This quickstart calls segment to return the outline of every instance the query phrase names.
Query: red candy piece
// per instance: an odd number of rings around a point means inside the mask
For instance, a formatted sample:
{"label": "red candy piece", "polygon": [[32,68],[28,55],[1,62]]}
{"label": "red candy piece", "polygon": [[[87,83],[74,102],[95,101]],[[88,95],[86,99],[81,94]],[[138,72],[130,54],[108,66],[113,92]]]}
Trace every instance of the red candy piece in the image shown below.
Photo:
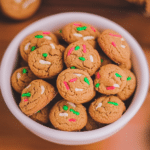
{"label": "red candy piece", "polygon": [[77,80],[77,78],[72,78],[74,79],[69,80],[69,82],[73,82]]}
{"label": "red candy piece", "polygon": [[107,90],[112,90],[116,88],[113,86],[109,86],[111,87],[106,87]]}
{"label": "red candy piece", "polygon": [[96,32],[95,28],[91,26],[91,29],[95,32]]}
{"label": "red candy piece", "polygon": [[71,121],[74,122],[77,120],[73,118],[68,120],[71,122]]}
{"label": "red candy piece", "polygon": [[98,71],[97,73],[97,79],[101,78],[100,77],[100,75]]}

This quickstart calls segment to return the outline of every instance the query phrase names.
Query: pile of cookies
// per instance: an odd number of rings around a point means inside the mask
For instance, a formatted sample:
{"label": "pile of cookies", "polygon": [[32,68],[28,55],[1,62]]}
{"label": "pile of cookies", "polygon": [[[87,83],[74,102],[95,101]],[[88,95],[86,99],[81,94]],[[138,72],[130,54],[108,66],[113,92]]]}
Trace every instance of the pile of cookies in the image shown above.
{"label": "pile of cookies", "polygon": [[130,49],[125,39],[120,34],[113,30],[107,29],[100,33],[96,28],[89,24],[81,22],[72,22],[63,27],[63,28],[55,33],[47,31],[37,31],[27,36],[20,45],[20,53],[23,61],[26,62],[26,66],[23,66],[15,71],[12,75],[11,82],[14,90],[21,94],[20,97],[19,107],[23,113],[32,119],[42,124],[51,124],[50,127],[61,130],[68,131],[80,131],[97,129],[113,122],[120,118],[126,109],[124,101],[128,100],[134,93],[136,86],[136,78],[134,74],[131,70],[132,63],[130,57]]}

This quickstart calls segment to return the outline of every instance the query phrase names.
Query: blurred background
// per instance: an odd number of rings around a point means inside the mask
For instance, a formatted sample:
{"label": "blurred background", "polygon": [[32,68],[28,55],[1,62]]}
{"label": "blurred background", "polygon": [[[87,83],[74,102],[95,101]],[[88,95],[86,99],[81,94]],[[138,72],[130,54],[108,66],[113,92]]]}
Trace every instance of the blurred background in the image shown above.
{"label": "blurred background", "polygon": [[[149,10],[150,4],[150,0],[72,0],[42,0],[40,4],[33,8],[35,11],[33,16],[31,12],[26,12],[29,16],[25,19],[17,19],[10,14],[14,13],[11,9],[13,0],[0,0],[0,53],[0,62],[7,47],[11,41],[19,32],[30,24],[44,17],[55,14],[65,12],[86,12],[96,14],[107,18],[119,24],[134,36],[141,46],[147,58],[148,64],[150,64],[150,14]],[[4,102],[1,93],[0,96],[0,150],[42,150],[40,149],[49,150],[63,150],[61,149],[70,150],[76,150],[74,149],[83,150],[146,150],[150,150],[150,108],[149,110],[150,102],[149,103],[150,96],[150,92],[148,92],[147,96],[143,105],[136,115],[124,128],[117,133],[111,137],[103,141],[88,145],[76,146],[67,146],[55,144],[44,140],[31,133],[18,122],[15,118],[9,111]],[[13,9],[17,9],[15,5]],[[21,0],[16,0],[17,3]]]}

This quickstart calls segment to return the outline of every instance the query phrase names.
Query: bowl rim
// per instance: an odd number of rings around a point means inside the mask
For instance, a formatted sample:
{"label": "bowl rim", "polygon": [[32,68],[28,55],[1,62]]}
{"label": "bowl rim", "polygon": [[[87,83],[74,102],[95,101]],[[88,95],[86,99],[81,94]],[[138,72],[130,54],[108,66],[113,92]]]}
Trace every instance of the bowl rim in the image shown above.
{"label": "bowl rim", "polygon": [[[1,62],[0,79],[1,90],[3,98],[6,104],[10,111],[22,124],[32,132],[36,133],[36,132],[41,135],[44,135],[49,138],[49,137],[55,139],[53,140],[49,140],[45,138],[47,140],[52,142],[61,144],[78,145],[83,143],[86,144],[85,140],[86,141],[88,141],[87,145],[88,144],[99,141],[100,138],[104,139],[110,135],[110,133],[113,133],[119,130],[126,124],[130,121],[140,108],[142,105],[144,101],[148,91],[149,81],[149,75],[148,66],[144,52],[143,52],[141,47],[132,35],[118,24],[108,19],[101,16],[89,13],[79,12],[67,12],[63,13],[60,13],[43,18],[29,25],[17,34],[11,42],[7,48],[5,52]],[[143,90],[141,89],[135,92],[135,95],[139,97],[140,101],[136,105],[132,102],[127,110],[120,119],[119,119],[113,123],[106,126],[102,128],[90,131],[78,132],[71,132],[56,130],[42,125],[34,121],[21,112],[14,99],[12,94],[11,92],[11,97],[7,94],[6,90],[10,92],[11,90],[11,84],[7,85],[5,84],[9,81],[6,82],[6,78],[5,78],[7,70],[6,67],[9,60],[8,56],[11,51],[11,47],[15,44],[17,44],[18,39],[24,35],[25,37],[28,33],[28,30],[37,24],[41,24],[44,20],[44,22],[49,22],[52,18],[54,19],[58,17],[68,17],[71,16],[77,16],[88,17],[88,16],[92,17],[96,19],[101,19],[101,20],[114,25],[115,26],[122,32],[124,37],[129,37],[128,41],[130,40],[134,44],[136,49],[139,51],[138,58],[142,59],[141,67],[141,71],[143,71],[140,76],[144,75],[144,78],[142,78],[142,82],[140,82],[140,85],[146,88]],[[12,107],[15,103],[16,107]],[[73,144],[70,142],[74,142]]]}

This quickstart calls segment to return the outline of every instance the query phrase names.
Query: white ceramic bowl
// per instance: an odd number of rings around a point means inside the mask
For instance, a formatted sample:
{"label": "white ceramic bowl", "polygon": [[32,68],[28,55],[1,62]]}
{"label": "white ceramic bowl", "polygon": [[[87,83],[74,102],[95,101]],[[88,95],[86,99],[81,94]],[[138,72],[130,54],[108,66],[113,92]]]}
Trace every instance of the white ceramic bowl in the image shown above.
{"label": "white ceramic bowl", "polygon": [[[12,41],[8,47],[3,57],[1,64],[0,80],[1,84],[1,91],[5,102],[7,106],[11,112],[25,127],[38,136],[44,139],[55,143],[71,145],[75,145],[88,144],[103,140],[108,137],[109,137],[118,131],[126,125],[137,112],[143,103],[146,96],[148,90],[149,80],[149,74],[147,62],[143,52],[140,46],[134,38],[123,28],[117,24],[107,19],[97,15],[86,13],[74,12],[69,13],[62,13],[46,17],[30,25],[20,32]],[[32,120],[21,112],[14,99],[11,87],[10,78],[17,61],[18,53],[18,48],[22,40],[29,34],[35,31],[39,30],[43,30],[48,31],[46,30],[54,31],[61,28],[68,23],[72,22],[74,21],[80,21],[92,24],[94,26],[101,31],[105,29],[112,29],[118,32],[125,38],[129,45],[131,49],[133,66],[134,73],[136,74],[137,80],[137,88],[135,94],[131,103],[127,110],[120,119],[113,123],[102,128],[91,131],[79,132],[70,132],[55,130],[42,125]]]}

